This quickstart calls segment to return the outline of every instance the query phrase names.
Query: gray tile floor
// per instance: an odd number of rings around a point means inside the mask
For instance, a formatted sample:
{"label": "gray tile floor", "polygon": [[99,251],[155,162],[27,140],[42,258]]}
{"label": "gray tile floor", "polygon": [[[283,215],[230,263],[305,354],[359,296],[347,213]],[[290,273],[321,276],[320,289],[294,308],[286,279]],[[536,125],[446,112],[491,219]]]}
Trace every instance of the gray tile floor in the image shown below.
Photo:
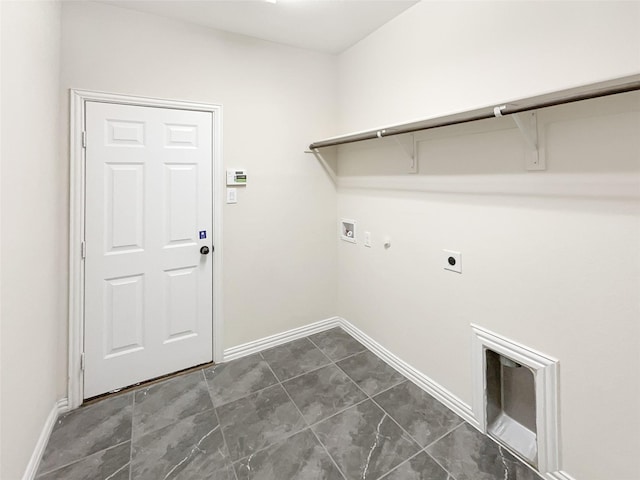
{"label": "gray tile floor", "polygon": [[64,415],[56,424],[39,468],[37,480],[159,480],[163,479],[264,480],[369,480],[542,480],[534,472],[379,359],[341,329],[335,328],[263,352],[187,374],[100,401]]}

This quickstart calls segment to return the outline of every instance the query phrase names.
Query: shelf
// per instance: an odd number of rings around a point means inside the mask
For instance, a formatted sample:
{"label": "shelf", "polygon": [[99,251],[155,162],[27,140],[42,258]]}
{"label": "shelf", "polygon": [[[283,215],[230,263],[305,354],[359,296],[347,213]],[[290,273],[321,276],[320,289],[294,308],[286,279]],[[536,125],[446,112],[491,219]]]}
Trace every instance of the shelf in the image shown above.
{"label": "shelf", "polygon": [[314,142],[309,147],[311,151],[316,151],[321,148],[410,133],[446,126],[532,111],[542,108],[627,92],[640,90],[640,74],[587,85],[523,99],[493,106],[464,112],[407,123],[395,125],[383,128],[339,136]]}

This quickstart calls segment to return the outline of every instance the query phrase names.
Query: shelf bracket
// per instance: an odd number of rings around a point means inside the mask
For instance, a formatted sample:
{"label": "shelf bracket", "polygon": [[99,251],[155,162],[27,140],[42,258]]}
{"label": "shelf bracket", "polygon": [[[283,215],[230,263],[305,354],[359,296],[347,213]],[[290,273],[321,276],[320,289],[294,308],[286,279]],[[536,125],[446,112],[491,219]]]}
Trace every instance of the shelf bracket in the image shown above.
{"label": "shelf bracket", "polygon": [[[541,142],[538,132],[537,112],[536,111],[521,113],[513,113],[511,116],[522,135],[527,145],[526,158],[525,164],[526,170],[533,171],[542,170],[546,170],[546,164],[544,150],[540,148]],[[494,115],[497,117],[502,117],[502,111],[506,109],[507,105],[502,105],[494,108]]]}
{"label": "shelf bracket", "polygon": [[401,147],[406,154],[410,161],[408,171],[408,173],[418,173],[417,150],[417,143],[414,134],[410,134],[410,149],[406,144],[406,142],[403,142],[398,139],[398,136],[392,136],[391,138],[395,141],[397,145]]}
{"label": "shelf bracket", "polygon": [[321,154],[319,149],[316,148],[312,150],[305,150],[304,154],[305,153],[309,154],[313,154],[320,163],[334,184],[337,185],[337,179],[336,175],[325,158]]}

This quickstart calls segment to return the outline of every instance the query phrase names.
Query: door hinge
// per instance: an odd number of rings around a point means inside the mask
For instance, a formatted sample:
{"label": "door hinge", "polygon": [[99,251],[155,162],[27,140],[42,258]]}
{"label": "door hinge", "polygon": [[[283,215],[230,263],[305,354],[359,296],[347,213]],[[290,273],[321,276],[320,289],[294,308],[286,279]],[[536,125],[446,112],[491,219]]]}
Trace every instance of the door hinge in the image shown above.
{"label": "door hinge", "polygon": [[81,244],[81,258],[84,259],[86,258],[86,245],[85,241],[82,241]]}
{"label": "door hinge", "polygon": [[80,362],[80,367],[81,371],[84,371],[85,369],[85,352],[81,353]]}
{"label": "door hinge", "polygon": [[85,148],[86,148],[87,144],[87,136],[86,131],[82,131],[82,147]]}

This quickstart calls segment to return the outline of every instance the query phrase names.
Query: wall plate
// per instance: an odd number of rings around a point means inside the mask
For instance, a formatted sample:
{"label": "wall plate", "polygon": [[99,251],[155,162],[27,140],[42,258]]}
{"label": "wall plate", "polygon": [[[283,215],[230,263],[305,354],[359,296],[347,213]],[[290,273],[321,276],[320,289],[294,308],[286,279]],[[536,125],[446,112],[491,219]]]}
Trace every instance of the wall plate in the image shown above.
{"label": "wall plate", "polygon": [[227,188],[226,195],[227,196],[226,203],[229,204],[236,204],[237,202],[237,189],[235,188]]}
{"label": "wall plate", "polygon": [[443,265],[444,269],[455,272],[460,273],[462,272],[461,253],[456,251],[447,250],[443,250]]}
{"label": "wall plate", "polygon": [[364,234],[364,246],[367,247],[371,248],[372,246],[371,236],[371,232],[365,231]]}

